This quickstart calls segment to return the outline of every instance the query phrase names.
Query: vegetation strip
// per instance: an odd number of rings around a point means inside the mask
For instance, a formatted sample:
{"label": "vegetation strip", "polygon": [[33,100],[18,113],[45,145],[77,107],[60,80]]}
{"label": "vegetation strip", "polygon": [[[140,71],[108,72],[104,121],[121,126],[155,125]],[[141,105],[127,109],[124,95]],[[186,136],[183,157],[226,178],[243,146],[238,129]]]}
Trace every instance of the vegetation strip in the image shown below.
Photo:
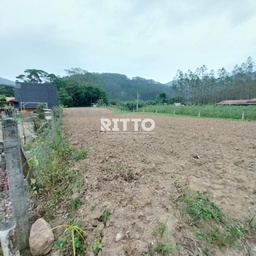
{"label": "vegetation strip", "polygon": [[[144,113],[165,114],[175,116],[185,116],[205,118],[213,118],[228,119],[239,120],[252,121],[256,121],[256,106],[215,106],[209,105],[199,106],[185,106],[163,105],[147,105],[141,101],[139,104],[139,113]],[[136,107],[136,101],[132,102],[123,102],[114,107],[108,109],[112,110],[119,112],[130,112],[135,111]]]}
{"label": "vegetation strip", "polygon": [[198,242],[197,246],[201,247],[202,252],[206,255],[210,255],[211,249],[215,246],[220,248],[232,246],[241,250],[245,250],[247,254],[250,250],[247,242],[253,234],[256,235],[256,223],[254,223],[254,217],[242,222],[230,218],[224,214],[218,206],[211,201],[208,195],[188,189],[182,191],[176,201],[177,207],[180,211],[182,216],[185,220],[193,229],[194,236],[196,237]]}
{"label": "vegetation strip", "polygon": [[36,204],[37,214],[43,215],[48,219],[53,219],[55,216],[58,209],[63,209],[69,217],[67,223],[53,228],[53,230],[59,228],[64,228],[64,234],[54,243],[54,248],[62,249],[67,253],[73,252],[73,255],[86,255],[85,250],[84,239],[85,235],[80,226],[80,224],[73,220],[74,214],[82,202],[80,198],[71,198],[74,189],[78,191],[81,187],[81,172],[72,170],[72,164],[76,161],[78,161],[87,157],[87,153],[84,149],[80,150],[74,150],[67,141],[61,128],[61,122],[63,111],[60,107],[54,110],[54,119],[52,125],[44,126],[44,130],[39,130],[38,135],[38,139],[31,144],[26,144],[26,149],[29,150],[30,164],[33,165],[33,172],[30,184],[30,191],[33,199]]}

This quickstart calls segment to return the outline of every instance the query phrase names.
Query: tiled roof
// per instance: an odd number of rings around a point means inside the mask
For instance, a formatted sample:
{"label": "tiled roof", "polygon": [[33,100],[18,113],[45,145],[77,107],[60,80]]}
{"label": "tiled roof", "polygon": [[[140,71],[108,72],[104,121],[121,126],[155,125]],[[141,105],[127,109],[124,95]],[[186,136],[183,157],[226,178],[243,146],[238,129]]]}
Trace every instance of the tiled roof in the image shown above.
{"label": "tiled roof", "polygon": [[252,98],[252,99],[234,100],[225,100],[218,103],[216,104],[221,105],[256,105],[256,98]]}

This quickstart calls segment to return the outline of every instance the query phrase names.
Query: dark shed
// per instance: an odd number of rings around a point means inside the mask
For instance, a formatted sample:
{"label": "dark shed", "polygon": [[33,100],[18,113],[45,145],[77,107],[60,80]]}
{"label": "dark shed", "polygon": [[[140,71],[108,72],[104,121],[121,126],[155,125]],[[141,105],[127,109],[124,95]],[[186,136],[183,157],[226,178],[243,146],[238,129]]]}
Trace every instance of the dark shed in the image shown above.
{"label": "dark shed", "polygon": [[50,108],[51,108],[58,105],[57,88],[57,86],[52,84],[44,83],[46,84],[32,83],[26,83],[16,82],[15,89],[15,107],[20,108],[31,109],[35,109],[39,103],[47,103],[49,109]]}

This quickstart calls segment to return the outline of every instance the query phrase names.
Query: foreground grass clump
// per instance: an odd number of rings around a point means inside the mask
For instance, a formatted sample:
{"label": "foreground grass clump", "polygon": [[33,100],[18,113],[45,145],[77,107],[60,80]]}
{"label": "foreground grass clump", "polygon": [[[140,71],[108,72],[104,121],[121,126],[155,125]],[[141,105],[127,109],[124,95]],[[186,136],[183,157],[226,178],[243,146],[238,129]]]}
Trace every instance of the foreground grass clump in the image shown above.
{"label": "foreground grass clump", "polygon": [[85,159],[87,156],[87,151],[84,149],[80,149],[82,150],[78,150],[73,153],[73,160],[77,161]]}
{"label": "foreground grass clump", "polygon": [[177,249],[178,249],[177,244],[173,242],[170,238],[170,233],[167,226],[167,220],[164,222],[159,222],[159,225],[154,228],[153,231],[156,237],[156,244],[154,245],[150,245],[149,248],[147,255],[151,256],[158,255],[176,255]]}
{"label": "foreground grass clump", "polygon": [[188,193],[182,193],[179,198],[179,199],[183,204],[184,207],[182,209],[183,213],[187,214],[190,224],[195,224],[201,221],[209,220],[213,220],[217,222],[224,222],[225,215],[224,217],[224,215],[218,207],[214,203],[210,201],[209,197],[207,195],[203,195],[195,191],[191,191]]}
{"label": "foreground grass clump", "polygon": [[[30,190],[32,198],[36,207],[43,205],[45,212],[46,218],[54,218],[56,211],[60,210],[68,216],[75,214],[75,212],[82,203],[82,200],[78,197],[73,197],[74,191],[79,192],[81,189],[82,173],[78,170],[73,168],[74,163],[87,157],[87,152],[83,149],[78,151],[74,150],[68,142],[61,127],[62,113],[63,115],[62,109],[58,108],[55,112],[54,118],[51,124],[45,125],[43,130],[38,134],[38,138],[31,145],[27,145],[28,154],[30,159],[29,163],[32,169],[32,173],[30,179]],[[67,255],[86,255],[85,239],[85,235],[79,224],[74,221],[68,219],[66,223],[62,225],[53,228],[53,230],[59,228],[65,229],[63,235],[55,242],[54,247],[55,249],[59,249]]]}
{"label": "foreground grass clump", "polygon": [[[44,143],[49,145],[44,145],[47,149],[46,154],[43,156],[40,154],[37,159],[39,163],[34,173],[37,183],[39,187],[39,194],[43,201],[48,202],[48,204],[57,205],[64,202],[69,198],[71,193],[74,186],[79,186],[80,174],[79,172],[70,171],[70,162],[72,158],[72,150],[70,146],[65,139],[62,132],[60,127],[58,127],[55,132],[52,142],[45,141]],[[40,159],[43,157],[44,159]]]}
{"label": "foreground grass clump", "polygon": [[247,252],[249,251],[248,241],[253,233],[256,231],[253,224],[253,218],[248,221],[242,222],[244,223],[232,219],[226,216],[217,205],[213,203],[207,195],[195,191],[189,190],[184,190],[180,195],[177,200],[178,208],[188,224],[192,226],[194,235],[196,237],[199,244],[198,247],[202,247],[201,250],[204,251],[208,251],[210,248],[215,246],[220,248],[227,247],[231,247],[238,248]]}
{"label": "foreground grass clump", "polygon": [[61,109],[56,109],[53,123],[49,126],[39,135],[37,140],[30,147],[29,155],[30,159],[30,165],[32,162],[33,170],[33,176],[31,184],[32,195],[38,200],[43,202],[46,209],[47,209],[47,213],[54,212],[59,206],[73,209],[77,209],[80,203],[76,200],[71,200],[70,198],[75,188],[77,191],[81,186],[81,171],[72,169],[74,161],[79,161],[87,156],[86,150],[75,151],[68,142],[61,127],[62,112]]}
{"label": "foreground grass clump", "polygon": [[57,249],[60,250],[65,251],[65,254],[76,256],[76,255],[85,256],[86,256],[85,243],[85,235],[84,231],[80,228],[80,224],[76,223],[72,220],[68,220],[67,223],[53,228],[52,230],[60,228],[64,228],[64,232],[61,239],[60,237],[54,244],[53,249]]}
{"label": "foreground grass clump", "polygon": [[155,113],[155,112],[160,113],[174,115],[181,115],[199,117],[197,116],[204,117],[215,118],[234,119],[241,120],[243,116],[243,118],[248,121],[252,120],[256,120],[256,106],[222,106],[206,105],[198,106],[200,105],[185,106],[163,105],[149,105],[139,109],[141,111]]}

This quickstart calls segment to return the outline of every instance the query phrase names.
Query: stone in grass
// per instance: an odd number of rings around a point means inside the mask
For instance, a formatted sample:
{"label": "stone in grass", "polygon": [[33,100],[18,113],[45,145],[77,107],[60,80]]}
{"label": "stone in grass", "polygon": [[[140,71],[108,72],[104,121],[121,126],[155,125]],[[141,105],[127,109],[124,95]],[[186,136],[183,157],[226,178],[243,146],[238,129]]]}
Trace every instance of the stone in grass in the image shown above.
{"label": "stone in grass", "polygon": [[54,236],[50,225],[42,218],[40,218],[32,225],[30,233],[29,241],[30,251],[33,256],[46,255],[52,248],[54,241]]}

